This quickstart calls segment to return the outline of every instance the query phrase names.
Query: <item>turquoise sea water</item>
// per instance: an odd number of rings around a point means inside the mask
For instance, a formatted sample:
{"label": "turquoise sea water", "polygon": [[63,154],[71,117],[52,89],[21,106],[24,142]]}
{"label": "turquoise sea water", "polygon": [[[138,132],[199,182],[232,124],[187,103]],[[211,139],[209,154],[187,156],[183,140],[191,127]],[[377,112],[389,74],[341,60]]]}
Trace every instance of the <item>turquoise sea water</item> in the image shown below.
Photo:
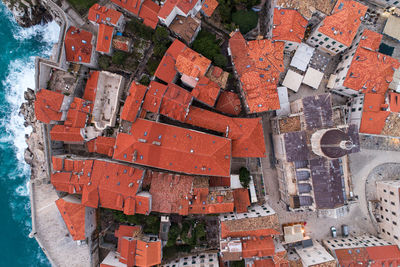
{"label": "turquoise sea water", "polygon": [[13,19],[11,14],[0,0],[0,266],[49,266],[48,261],[35,240],[27,237],[31,230],[29,195],[27,184],[30,174],[29,166],[24,163],[23,158],[25,146],[25,135],[31,131],[23,126],[23,118],[18,115],[19,108],[23,100],[23,92],[27,87],[34,88],[34,60],[36,56],[48,56],[52,48],[52,44],[57,41],[59,29],[56,23],[24,29],[18,26]]}

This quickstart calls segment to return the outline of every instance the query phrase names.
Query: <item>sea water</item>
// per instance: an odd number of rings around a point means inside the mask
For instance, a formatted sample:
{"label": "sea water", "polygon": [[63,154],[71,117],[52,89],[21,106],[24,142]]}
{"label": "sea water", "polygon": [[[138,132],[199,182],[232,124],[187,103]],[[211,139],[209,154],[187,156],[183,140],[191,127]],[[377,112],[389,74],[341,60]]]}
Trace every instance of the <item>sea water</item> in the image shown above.
{"label": "sea water", "polygon": [[0,0],[0,266],[49,266],[47,259],[35,240],[28,237],[31,230],[31,222],[28,183],[30,176],[30,168],[24,161],[24,151],[27,146],[25,142],[25,134],[29,134],[31,129],[23,127],[24,120],[19,114],[19,108],[24,100],[24,92],[27,87],[34,89],[34,61],[36,56],[49,57],[53,44],[58,41],[59,27],[55,22],[44,25],[40,25],[25,29],[20,27],[14,20],[11,14]]}

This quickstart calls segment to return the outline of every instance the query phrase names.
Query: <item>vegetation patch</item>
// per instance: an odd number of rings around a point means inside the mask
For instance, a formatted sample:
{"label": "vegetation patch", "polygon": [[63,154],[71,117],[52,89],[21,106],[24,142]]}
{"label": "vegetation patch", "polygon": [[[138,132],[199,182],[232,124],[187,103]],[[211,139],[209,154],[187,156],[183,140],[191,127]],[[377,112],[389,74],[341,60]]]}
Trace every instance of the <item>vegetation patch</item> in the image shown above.
{"label": "vegetation patch", "polygon": [[232,14],[232,19],[234,23],[238,25],[241,33],[245,34],[257,26],[258,21],[258,17],[257,13],[251,10],[240,10]]}
{"label": "vegetation patch", "polygon": [[140,214],[130,215],[126,215],[121,211],[113,210],[114,220],[118,222],[119,223],[126,223],[143,226],[143,232],[147,234],[153,234],[157,235],[159,234],[160,224],[160,217],[152,215],[144,215]]}
{"label": "vegetation patch", "polygon": [[239,171],[239,179],[241,184],[244,188],[248,188],[250,181],[250,173],[248,169],[244,167],[241,167]]}
{"label": "vegetation patch", "polygon": [[227,63],[227,57],[222,54],[221,49],[214,34],[204,30],[201,30],[198,35],[196,39],[193,43],[192,48],[197,52],[203,55],[207,58],[211,60],[214,64],[222,68],[226,67]]}
{"label": "vegetation patch", "polygon": [[91,6],[98,2],[98,0],[68,0],[68,1],[72,6],[75,9],[82,15],[84,15],[87,13]]}
{"label": "vegetation patch", "polygon": [[132,18],[131,20],[126,23],[125,30],[127,34],[133,37],[138,37],[142,38],[146,40],[151,40],[154,32],[155,31],[151,28],[142,23],[139,19],[135,18]]}

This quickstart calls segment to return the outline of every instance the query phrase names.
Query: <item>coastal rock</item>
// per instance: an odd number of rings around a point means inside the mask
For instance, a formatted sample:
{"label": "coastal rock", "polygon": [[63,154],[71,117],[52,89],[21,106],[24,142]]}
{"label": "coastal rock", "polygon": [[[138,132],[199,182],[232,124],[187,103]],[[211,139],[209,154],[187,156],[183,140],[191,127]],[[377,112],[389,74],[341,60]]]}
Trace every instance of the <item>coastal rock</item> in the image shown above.
{"label": "coastal rock", "polygon": [[46,23],[52,21],[52,17],[43,5],[37,0],[2,0],[2,1],[12,13],[16,21],[20,26],[25,27],[30,27],[35,25],[40,24]]}

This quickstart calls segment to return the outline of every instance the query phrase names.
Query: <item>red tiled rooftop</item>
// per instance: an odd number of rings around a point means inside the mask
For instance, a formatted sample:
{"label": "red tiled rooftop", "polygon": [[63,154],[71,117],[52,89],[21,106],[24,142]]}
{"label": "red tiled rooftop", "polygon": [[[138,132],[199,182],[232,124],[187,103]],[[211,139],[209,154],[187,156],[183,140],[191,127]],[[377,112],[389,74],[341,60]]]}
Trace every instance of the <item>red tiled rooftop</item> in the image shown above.
{"label": "red tiled rooftop", "polygon": [[106,25],[107,24],[100,24],[98,27],[97,43],[96,47],[96,51],[98,52],[109,53],[111,49],[112,39],[113,37],[114,27]]}
{"label": "red tiled rooftop", "polygon": [[202,9],[206,16],[211,17],[213,13],[219,4],[217,0],[204,0],[202,7]]}
{"label": "red tiled rooftop", "polygon": [[92,71],[91,73],[90,71],[89,77],[86,84],[84,92],[83,99],[84,99],[93,103],[94,103],[97,90],[98,80],[100,72],[98,71]]}
{"label": "red tiled rooftop", "polygon": [[250,113],[255,113],[279,109],[280,105],[277,90],[277,85],[280,73],[284,71],[283,60],[283,42],[273,42],[267,39],[261,40],[257,40],[246,42],[241,33],[237,31],[231,35],[229,42],[233,63],[240,80],[241,85]]}
{"label": "red tiled rooftop", "polygon": [[51,129],[50,134],[50,136],[51,140],[55,141],[72,142],[72,143],[77,142],[83,142],[83,138],[81,134],[81,129],[79,128],[73,128],[62,125],[56,125]]}
{"label": "red tiled rooftop", "polygon": [[388,246],[381,246],[365,247],[345,249],[340,249],[334,250],[340,266],[386,266],[391,264],[395,266],[400,264],[400,252],[399,248],[395,245]]}
{"label": "red tiled rooftop", "polygon": [[167,170],[192,174],[219,176],[230,176],[231,140],[175,126],[139,119],[132,125],[131,134],[119,133],[117,137],[116,147],[113,158],[119,160],[136,163],[136,164],[154,167]]}
{"label": "red tiled rooftop", "polygon": [[175,67],[176,60],[178,56],[186,47],[186,45],[181,42],[177,39],[175,39],[166,52],[155,72],[155,76],[161,80],[167,83],[172,83],[177,73],[177,71]]}
{"label": "red tiled rooftop", "polygon": [[367,11],[368,7],[358,2],[351,0],[338,0],[333,10],[331,15],[327,16],[323,21],[321,26],[319,27],[318,31],[343,44],[347,46],[351,45],[353,40],[356,35],[362,19]]}
{"label": "red tiled rooftop", "polygon": [[100,136],[92,140],[87,143],[88,149],[88,151],[92,153],[96,153],[106,155],[110,157],[112,157],[114,151],[114,147],[116,139],[115,137],[106,137]]}
{"label": "red tiled rooftop", "polygon": [[262,125],[261,118],[233,118],[203,109],[192,106],[186,119],[185,122],[192,125],[226,134],[228,138],[232,139],[232,157],[265,157],[266,153],[266,150]]}
{"label": "red tiled rooftop", "polygon": [[248,240],[242,240],[242,257],[245,258],[249,258],[258,257],[260,258],[269,256],[273,256],[275,253],[275,247],[274,242],[271,235],[263,238],[252,237]]}
{"label": "red tiled rooftop", "polygon": [[199,101],[210,106],[214,106],[220,92],[220,88],[219,88],[218,84],[210,80],[206,77],[202,76],[196,86],[192,91],[191,94]]}
{"label": "red tiled rooftop", "polygon": [[124,105],[122,109],[121,118],[123,120],[128,120],[126,121],[134,122],[138,116],[139,110],[147,90],[147,87],[143,85],[139,84],[134,81],[133,81],[130,87],[129,92]]}
{"label": "red tiled rooftop", "polygon": [[400,67],[400,64],[398,60],[386,55],[360,47],[356,51],[345,79],[343,85],[351,89],[359,91],[363,93],[374,93],[383,94],[387,91],[389,84],[393,78],[394,71]]}
{"label": "red tiled rooftop", "polygon": [[80,98],[75,97],[73,101],[70,105],[65,122],[64,121],[64,126],[68,127],[77,128],[84,128],[86,124],[87,117],[90,112],[90,107],[86,101]]}
{"label": "red tiled rooftop", "polygon": [[387,105],[385,103],[385,96],[381,94],[366,93],[364,96],[364,100],[363,111],[360,126],[360,130],[359,128],[360,133],[379,134],[381,133],[384,127],[386,122],[386,118],[389,116],[390,112],[388,111],[384,111],[383,108],[387,108]]}
{"label": "red tiled rooftop", "polygon": [[247,267],[275,267],[275,262],[274,264],[273,259],[264,259],[262,260],[256,260],[254,261],[254,265],[250,266],[249,264]]}
{"label": "red tiled rooftop", "polygon": [[48,124],[52,121],[60,121],[62,116],[62,112],[60,112],[61,108],[64,98],[63,94],[52,91],[45,89],[40,89],[36,94],[36,99],[34,103],[35,115],[36,119],[44,123]]}
{"label": "red tiled rooftop", "polygon": [[179,121],[183,121],[186,117],[189,111],[189,107],[192,102],[192,96],[189,92],[175,84],[169,84],[162,98],[159,113]]}
{"label": "red tiled rooftop", "polygon": [[212,187],[230,187],[230,177],[210,177],[209,180],[209,186]]}
{"label": "red tiled rooftop", "polygon": [[140,14],[139,13],[141,2],[141,0],[110,0],[114,3],[119,6],[136,15]]}
{"label": "red tiled rooftop", "polygon": [[234,189],[233,191],[233,195],[235,204],[235,208],[237,213],[244,213],[248,211],[248,207],[249,207],[251,203],[250,202],[249,193],[247,188],[240,188],[238,189]]}
{"label": "red tiled rooftop", "polygon": [[164,19],[166,19],[170,14],[175,7],[179,8],[183,13],[188,14],[190,10],[192,10],[196,4],[198,2],[194,0],[166,0],[160,10],[158,14],[158,16]]}
{"label": "red tiled rooftop", "polygon": [[88,15],[88,19],[99,24],[103,23],[104,24],[110,24],[116,26],[122,14],[114,9],[99,5],[100,4],[96,3],[89,10]]}
{"label": "red tiled rooftop", "polygon": [[130,40],[128,37],[119,36],[115,36],[112,41],[113,48],[127,52],[129,52],[132,44],[131,38]]}
{"label": "red tiled rooftop", "polygon": [[142,4],[139,15],[139,17],[143,19],[143,23],[149,27],[153,29],[155,29],[158,23],[158,17],[157,15],[161,7],[154,2],[150,0],[145,0]]}
{"label": "red tiled rooftop", "polygon": [[222,91],[217,101],[216,108],[219,111],[227,114],[236,116],[239,115],[242,109],[241,102],[239,97],[236,93],[228,91]]}
{"label": "red tiled rooftop", "polygon": [[85,207],[81,204],[74,203],[68,202],[63,199],[59,199],[55,201],[55,202],[60,213],[64,221],[69,232],[74,240],[85,240]]}
{"label": "red tiled rooftop", "polygon": [[159,113],[162,101],[162,99],[167,89],[167,86],[163,84],[159,83],[155,81],[151,81],[143,104],[143,109],[147,111],[155,113]]}
{"label": "red tiled rooftop", "polygon": [[297,10],[291,9],[282,9],[274,8],[273,22],[272,39],[275,40],[280,40],[301,43],[304,37],[305,30],[308,22]]}
{"label": "red tiled rooftop", "polygon": [[383,37],[383,35],[373,31],[366,29],[363,32],[362,37],[359,43],[359,47],[369,48],[370,49],[374,51],[376,51],[378,50],[381,43],[381,41]]}
{"label": "red tiled rooftop", "polygon": [[76,28],[72,26],[68,28],[65,38],[65,44],[66,60],[71,62],[84,63],[91,63],[92,46],[91,41],[92,43],[93,34],[87,31]]}
{"label": "red tiled rooftop", "polygon": [[[239,219],[234,223],[240,224],[240,229],[232,229],[228,226],[232,221],[221,221],[220,226],[221,224],[221,238],[225,238],[229,237],[233,238],[246,237],[250,236],[251,237],[257,237],[275,235],[279,235],[280,233],[274,227],[272,222],[270,227],[261,227],[254,224],[253,220],[257,220],[257,218],[246,218],[244,219]],[[262,218],[263,220],[267,220],[272,216],[267,216]],[[279,223],[278,225],[277,227],[279,227]]]}
{"label": "red tiled rooftop", "polygon": [[176,68],[180,73],[188,76],[194,78],[199,78],[205,75],[211,63],[211,61],[205,57],[191,49],[187,47],[176,57]]}

